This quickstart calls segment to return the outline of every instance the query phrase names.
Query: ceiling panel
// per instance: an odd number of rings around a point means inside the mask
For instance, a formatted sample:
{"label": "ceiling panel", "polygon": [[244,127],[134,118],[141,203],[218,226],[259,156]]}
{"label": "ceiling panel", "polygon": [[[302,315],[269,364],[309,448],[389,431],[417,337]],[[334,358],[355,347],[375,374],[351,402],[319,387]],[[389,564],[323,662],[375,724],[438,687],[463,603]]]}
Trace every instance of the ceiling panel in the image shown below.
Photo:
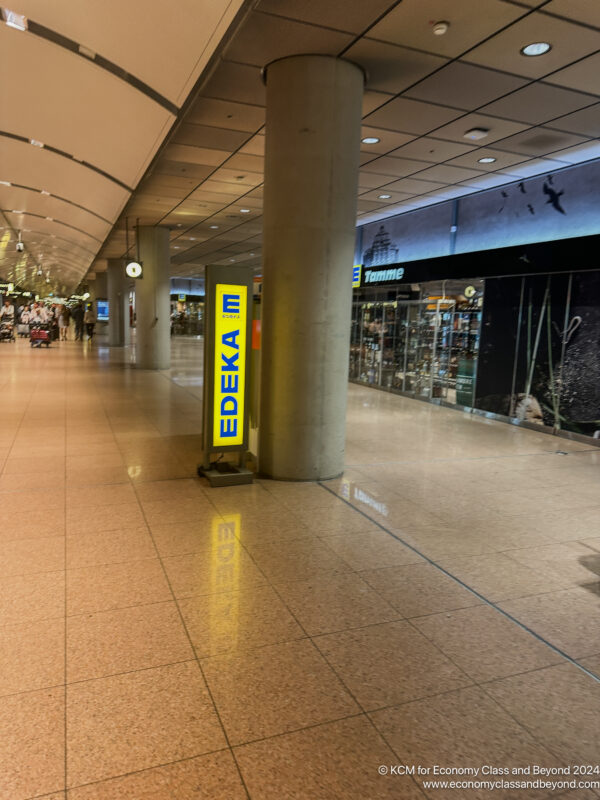
{"label": "ceiling panel", "polygon": [[583,137],[544,128],[532,128],[498,142],[495,145],[497,149],[533,156],[545,155],[549,152],[573,146],[584,141]]}
{"label": "ceiling panel", "polygon": [[523,178],[526,178],[547,172],[552,172],[565,166],[564,163],[548,159],[534,159],[512,167],[508,168],[503,172]]}
{"label": "ceiling panel", "polygon": [[185,145],[195,147],[232,152],[245,143],[249,137],[249,133],[200,125],[194,125],[185,123],[178,126],[171,140],[173,144]]}
{"label": "ceiling panel", "polygon": [[163,4],[134,0],[123,3],[118,0],[103,0],[99,2],[74,3],[70,0],[19,0],[17,11],[37,22],[85,46],[143,81],[177,105],[181,104],[194,84],[216,45],[241,5],[241,0],[176,0],[167,7]]}
{"label": "ceiling panel", "polygon": [[544,12],[554,14],[591,25],[600,28],[600,4],[594,0],[553,0],[543,8]]}
{"label": "ceiling panel", "polygon": [[[495,172],[509,166],[522,162],[528,158],[526,155],[501,151],[491,147],[485,147],[474,150],[469,153],[450,160],[446,163],[450,165],[465,167],[472,167],[484,171]],[[485,164],[479,163],[479,159],[484,157],[497,159],[492,164]]]}
{"label": "ceiling panel", "polygon": [[165,161],[191,163],[216,167],[221,165],[229,156],[232,151],[219,150],[180,144],[170,144],[164,149],[162,157]]}
{"label": "ceiling panel", "polygon": [[161,132],[163,136],[174,118],[169,112],[128,84],[86,60],[45,40],[0,25],[0,47],[4,64],[18,64],[18,80],[3,80],[0,91],[0,103],[3,110],[10,109],[10,115],[3,114],[3,128],[13,133],[51,145],[99,168],[130,186],[135,185],[155,152]]}
{"label": "ceiling panel", "polygon": [[600,74],[600,52],[589,56],[566,68],[553,73],[546,78],[546,82],[563,86],[589,93],[600,94],[600,83],[598,77]]}
{"label": "ceiling panel", "polygon": [[410,175],[429,166],[427,162],[384,156],[375,159],[362,167],[362,172],[371,172],[399,177]]}
{"label": "ceiling panel", "polygon": [[596,104],[590,107],[554,120],[546,125],[548,127],[583,135],[591,137],[600,137],[600,104]]}
{"label": "ceiling panel", "polygon": [[466,110],[472,110],[525,85],[526,79],[487,69],[462,62],[454,62],[445,67],[437,73],[421,82],[406,92],[406,96],[430,102],[447,105]]}
{"label": "ceiling panel", "polygon": [[429,137],[421,137],[398,149],[392,152],[391,155],[401,157],[412,158],[433,163],[437,163],[442,162],[457,156],[469,153],[477,149],[475,146],[471,145],[445,141]]}
{"label": "ceiling panel", "polygon": [[476,128],[481,128],[489,131],[484,140],[478,140],[478,144],[488,144],[524,130],[528,127],[526,124],[518,123],[484,115],[477,113],[465,116],[445,126],[438,128],[435,132],[436,137],[453,141],[466,142],[464,135],[467,131]]}
{"label": "ceiling panel", "polygon": [[261,71],[259,67],[222,61],[217,68],[202,91],[204,96],[228,100],[246,104],[264,106],[266,95],[265,87],[261,75]]}
{"label": "ceiling panel", "polygon": [[254,65],[260,68],[277,59],[288,56],[307,53],[335,55],[346,47],[355,38],[350,34],[341,32],[255,11],[247,19],[241,31],[226,48],[224,57],[228,60],[240,63]]}
{"label": "ceiling panel", "polygon": [[410,134],[399,133],[383,129],[375,128],[368,126],[361,127],[361,139],[366,138],[378,138],[380,141],[376,143],[361,143],[361,154],[378,153],[384,154],[403,145],[412,140],[414,136]]}
{"label": "ceiling panel", "polygon": [[425,134],[442,125],[462,115],[462,111],[409,99],[404,97],[400,97],[393,100],[385,106],[364,118],[367,125],[416,134]]}
{"label": "ceiling panel", "polygon": [[262,134],[257,134],[244,144],[240,149],[240,153],[246,153],[254,155],[264,156],[265,146],[265,136]]}
{"label": "ceiling panel", "polygon": [[503,117],[531,124],[539,124],[590,105],[595,100],[592,96],[546,84],[542,82],[537,82],[481,109],[482,113]]}
{"label": "ceiling panel", "polygon": [[[391,192],[386,190],[378,189],[379,190],[365,192],[360,194],[360,199],[363,200],[377,201],[382,205],[391,205],[408,198],[408,197],[413,196],[409,193],[403,192]],[[381,197],[382,193],[384,195],[389,195],[389,197]]]}
{"label": "ceiling panel", "polygon": [[258,106],[233,102],[200,96],[193,103],[186,118],[189,123],[200,124],[214,127],[241,131],[254,132],[264,124],[265,118],[265,108]]}
{"label": "ceiling panel", "polygon": [[[502,27],[522,16],[524,9],[496,0],[486,0],[484,13],[480,0],[455,0],[451,3],[447,0],[404,0],[368,32],[370,37],[455,58]],[[450,26],[447,33],[441,36],[434,35],[432,28],[434,23],[441,20],[449,22]]]}
{"label": "ceiling panel", "polygon": [[419,179],[450,184],[461,182],[466,182],[471,178],[480,177],[481,173],[477,170],[445,164],[440,164],[429,168],[419,173],[417,177]]}
{"label": "ceiling panel", "polygon": [[547,154],[551,157],[571,164],[576,164],[594,159],[600,158],[600,141],[589,141],[581,144],[552,153]]}
{"label": "ceiling panel", "polygon": [[367,71],[367,88],[384,92],[397,93],[402,91],[423,78],[446,63],[446,59],[414,50],[368,39],[362,39],[345,53],[345,57],[361,65]]}
{"label": "ceiling panel", "polygon": [[415,178],[405,178],[391,183],[386,186],[386,191],[397,191],[414,195],[418,195],[443,188],[446,183],[435,182],[423,180],[419,180]]}
{"label": "ceiling panel", "polygon": [[394,97],[394,94],[373,91],[366,88],[363,94],[362,110],[363,116],[365,116],[381,106]]}
{"label": "ceiling panel", "polygon": [[360,188],[367,189],[378,188],[390,182],[394,181],[394,177],[390,175],[386,175],[371,173],[362,169],[359,172],[359,177],[358,184]]}
{"label": "ceiling panel", "polygon": [[348,31],[356,34],[360,33],[378,17],[395,4],[395,0],[371,0],[367,3],[363,0],[313,0],[304,0],[300,3],[295,0],[260,0],[257,6],[260,11],[267,12],[285,17],[302,20],[309,23],[339,30]]}
{"label": "ceiling panel", "polygon": [[[541,78],[553,70],[557,70],[595,51],[600,48],[600,33],[536,11],[474,49],[465,57],[467,61],[533,78]],[[521,48],[531,43],[540,41],[552,43],[552,49],[542,57],[527,57],[520,54]]]}

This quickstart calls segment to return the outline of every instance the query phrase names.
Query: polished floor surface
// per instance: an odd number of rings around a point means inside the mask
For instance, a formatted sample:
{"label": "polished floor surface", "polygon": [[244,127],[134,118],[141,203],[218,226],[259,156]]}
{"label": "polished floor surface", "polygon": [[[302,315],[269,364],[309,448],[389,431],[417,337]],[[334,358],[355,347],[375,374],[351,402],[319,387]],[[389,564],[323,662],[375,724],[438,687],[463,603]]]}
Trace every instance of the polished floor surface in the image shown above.
{"label": "polished floor surface", "polygon": [[[597,765],[600,753],[600,449],[360,387],[349,388],[347,470],[343,478],[321,484],[256,481],[253,485],[212,490],[194,475],[200,448],[200,343],[174,341],[173,369],[160,374],[134,370],[129,352],[73,342],[33,351],[25,341],[0,346],[0,798],[68,800],[379,800],[385,798],[596,798],[598,788],[428,788],[435,767],[525,769],[519,780],[534,780],[533,766],[571,768],[571,775],[544,779],[600,781],[600,775],[574,776],[573,765]],[[468,780],[516,780],[512,774],[480,774]],[[395,775],[406,764],[415,775]]]}

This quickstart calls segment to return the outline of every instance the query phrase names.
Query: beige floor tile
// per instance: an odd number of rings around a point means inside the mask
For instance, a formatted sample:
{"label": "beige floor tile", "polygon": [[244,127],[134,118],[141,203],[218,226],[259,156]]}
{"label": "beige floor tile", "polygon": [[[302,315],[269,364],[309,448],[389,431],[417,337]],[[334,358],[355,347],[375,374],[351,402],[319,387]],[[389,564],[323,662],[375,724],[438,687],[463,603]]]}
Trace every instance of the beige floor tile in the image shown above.
{"label": "beige floor tile", "polygon": [[425,796],[410,777],[379,775],[377,767],[395,765],[397,758],[363,715],[276,737],[236,748],[235,753],[251,797],[256,800],[368,800],[423,800]]}
{"label": "beige floor tile", "polygon": [[192,659],[194,655],[174,602],[165,602],[71,617],[67,617],[67,681],[71,682],[164,665]]}
{"label": "beige floor tile", "polygon": [[358,575],[353,573],[335,573],[315,577],[309,580],[286,583],[278,583],[275,588],[296,618],[310,636],[389,621],[400,618],[401,614],[393,608]]}
{"label": "beige floor tile", "polygon": [[594,674],[600,679],[600,654],[595,656],[580,658],[579,657],[578,662],[589,670]]}
{"label": "beige floor tile", "polygon": [[421,563],[383,569],[361,571],[361,577],[404,617],[414,617],[478,605],[482,602],[473,594],[431,564]]}
{"label": "beige floor tile", "polygon": [[73,509],[81,507],[96,506],[114,506],[122,504],[130,504],[136,502],[136,495],[134,490],[129,482],[125,484],[106,484],[94,486],[68,486],[66,492],[66,501],[68,509]]}
{"label": "beige floor tile", "polygon": [[548,592],[560,589],[564,585],[562,581],[540,569],[533,569],[517,563],[505,554],[498,553],[478,556],[455,558],[441,558],[437,561],[452,575],[461,580],[468,586],[481,594],[487,599],[493,602]]}
{"label": "beige floor tile", "polygon": [[[191,479],[196,473],[196,465],[189,468],[177,461],[160,459],[151,459],[150,463],[144,462],[140,463],[135,459],[126,459],[128,464],[128,473],[131,480],[137,485],[146,482],[180,479]],[[200,457],[196,460],[199,461]]]}
{"label": "beige floor tile", "polygon": [[557,647],[575,659],[600,652],[600,630],[599,599],[600,587],[598,583],[590,585],[590,591],[584,587],[544,594],[537,596],[508,601],[498,604],[518,620]]}
{"label": "beige floor tile", "polygon": [[593,764],[597,762],[600,736],[600,695],[597,682],[586,675],[574,665],[567,664],[508,678],[484,685],[485,691],[522,725],[534,735],[539,742],[567,764]]}
{"label": "beige floor tile", "polygon": [[32,622],[64,616],[65,602],[65,571],[56,572],[40,573],[3,578],[0,582],[0,619],[4,625]]}
{"label": "beige floor tile", "polygon": [[194,500],[199,497],[205,499],[206,496],[199,477],[195,479],[165,480],[140,483],[135,489],[138,499],[142,502],[155,502],[161,500],[171,503],[177,503],[187,500]]}
{"label": "beige floor tile", "polygon": [[55,572],[65,568],[65,548],[64,537],[57,536],[48,538],[17,540],[0,543],[0,576],[4,577],[43,572]]}
{"label": "beige floor tile", "polygon": [[472,680],[447,658],[420,633],[404,620],[318,637],[313,640],[364,710],[371,710],[457,689],[471,684]]}
{"label": "beige floor tile", "polygon": [[[223,518],[215,512],[212,518],[208,514],[206,519],[201,519],[197,521],[176,524],[160,525],[152,525],[151,530],[152,537],[161,556],[167,557],[211,550],[219,542],[221,524],[225,524]],[[236,533],[236,526],[234,525],[232,530]]]}
{"label": "beige floor tile", "polygon": [[145,528],[127,528],[120,530],[112,530],[67,537],[67,568],[71,569],[75,568],[115,563],[123,563],[127,561],[137,561],[156,557],[156,552],[149,531]]}
{"label": "beige floor tile", "polygon": [[124,466],[120,465],[116,466],[87,466],[83,468],[79,466],[67,468],[66,482],[68,487],[81,487],[93,485],[110,484],[117,484],[130,483],[129,474]]}
{"label": "beige floor tile", "polygon": [[366,570],[410,564],[422,562],[422,557],[387,533],[380,530],[348,536],[328,536],[321,538],[325,543],[355,570]]}
{"label": "beige floor tile", "polygon": [[19,694],[3,698],[0,707],[0,791],[6,800],[21,800],[60,791],[64,786],[64,687]]}
{"label": "beige floor tile", "polygon": [[269,586],[260,585],[238,592],[223,592],[180,599],[178,603],[198,657],[205,657],[240,649],[251,649],[302,638],[306,635],[273,590]]}
{"label": "beige floor tile", "polygon": [[538,547],[507,551],[506,555],[518,563],[533,568],[540,568],[546,573],[561,581],[565,587],[574,586],[596,582],[600,583],[600,553],[594,551],[581,542],[573,541]]}
{"label": "beige floor tile", "polygon": [[67,475],[79,469],[81,475],[85,475],[86,471],[102,468],[123,467],[124,461],[123,457],[120,452],[113,452],[105,454],[97,454],[91,455],[86,453],[85,445],[80,446],[80,454],[68,454],[66,458]]}
{"label": "beige floor tile", "polygon": [[[447,776],[434,775],[434,765],[481,768],[484,764],[508,768],[525,767],[534,764],[549,767],[557,767],[557,759],[536,741],[535,737],[530,734],[478,687],[469,688],[379,711],[370,715],[375,725],[396,753],[399,764],[420,765],[430,769],[429,775],[415,778],[420,784],[424,780],[443,780]],[[525,800],[546,797],[546,791],[534,790],[505,791],[498,789],[491,792],[487,790],[464,790],[464,796],[471,798],[489,798],[493,796],[503,799],[521,797]],[[460,795],[460,789],[435,791],[435,797],[454,798]],[[473,780],[493,780],[494,776],[480,774]],[[512,776],[505,776],[507,780],[516,779]]]}
{"label": "beige floor tile", "polygon": [[17,516],[27,512],[29,508],[39,509],[46,513],[56,510],[60,512],[64,511],[65,501],[65,495],[64,488],[61,486],[48,489],[29,489],[25,491],[13,492],[6,492],[1,495],[1,500],[3,513]]}
{"label": "beige floor tile", "polygon": [[170,524],[175,525],[190,523],[212,519],[215,514],[215,508],[199,491],[197,499],[177,501],[174,505],[163,500],[142,502],[141,504],[146,521],[150,526]]}
{"label": "beige floor tile", "polygon": [[159,800],[229,800],[246,800],[247,795],[244,789],[237,768],[229,751],[222,751],[139,772],[135,774],[69,790],[69,800]]}
{"label": "beige floor tile", "polygon": [[413,624],[469,676],[478,683],[563,662],[562,658],[546,645],[489,606],[478,606],[414,619]]}
{"label": "beige floor tile", "polygon": [[315,509],[297,510],[295,514],[301,523],[305,525],[310,531],[320,535],[356,532],[361,533],[371,530],[379,530],[376,525],[352,508],[342,503],[336,510],[328,509]]}
{"label": "beige floor tile", "polygon": [[44,472],[38,473],[34,472],[28,473],[4,474],[0,475],[0,497],[7,492],[21,492],[31,489],[42,489],[55,488],[62,491],[65,481],[64,469],[58,464],[56,464],[56,469],[48,469]]}
{"label": "beige floor tile", "polygon": [[67,570],[67,614],[83,614],[151,603],[155,603],[172,599],[160,562],[155,558],[141,561],[133,561],[120,564],[112,564],[73,569]]}
{"label": "beige floor tile", "polygon": [[270,541],[262,543],[248,543],[247,547],[252,557],[270,581],[277,582],[300,580],[306,580],[318,574],[351,571],[351,566],[337,555],[327,544],[316,539],[300,539],[288,541],[283,547],[278,541]]}
{"label": "beige floor tile", "polygon": [[201,664],[230,742],[235,745],[355,714],[359,709],[320,654],[308,639],[265,647],[256,650],[204,659]]}
{"label": "beige floor tile", "polygon": [[175,596],[179,598],[221,592],[239,591],[260,584],[266,584],[268,581],[238,540],[217,542],[211,550],[179,556],[163,558],[163,563],[168,575]]}
{"label": "beige floor tile", "polygon": [[239,538],[245,543],[251,544],[272,541],[290,541],[296,539],[316,538],[317,533],[301,523],[297,518],[285,511],[278,513],[257,514],[249,515],[244,511],[239,514],[240,521],[239,528]]}
{"label": "beige floor tile", "polygon": [[65,679],[64,673],[65,624],[63,619],[47,619],[42,622],[27,622],[0,627],[0,694],[5,695],[45,688],[63,684]]}
{"label": "beige floor tile", "polygon": [[223,748],[225,740],[198,666],[196,662],[187,662],[69,685],[67,693],[67,766],[68,786],[103,780],[130,772],[146,769]]}
{"label": "beige floor tile", "polygon": [[140,505],[136,502],[105,506],[76,507],[68,509],[66,520],[66,531],[68,536],[92,533],[102,531],[120,529],[124,527],[140,527],[146,524]]}

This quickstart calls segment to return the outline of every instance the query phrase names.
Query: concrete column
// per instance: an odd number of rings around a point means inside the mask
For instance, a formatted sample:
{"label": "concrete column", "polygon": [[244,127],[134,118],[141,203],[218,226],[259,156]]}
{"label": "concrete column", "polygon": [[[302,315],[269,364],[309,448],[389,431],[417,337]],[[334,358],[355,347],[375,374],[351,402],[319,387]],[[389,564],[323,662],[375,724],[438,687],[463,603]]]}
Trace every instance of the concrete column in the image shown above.
{"label": "concrete column", "polygon": [[124,346],[124,310],[123,295],[125,292],[125,265],[122,259],[109,259],[107,269],[107,292],[109,304],[108,341],[109,346]]}
{"label": "concrete column", "polygon": [[143,277],[135,282],[136,298],[136,341],[135,350],[137,367],[145,369],[167,369],[170,365],[170,299],[169,292],[170,270],[169,247],[169,229],[162,227],[148,227],[138,228],[140,260],[143,266]]}
{"label": "concrete column", "polygon": [[266,70],[267,103],[264,208],[261,409],[259,443],[259,470],[277,479],[300,480],[327,479],[341,474],[344,465],[345,421],[351,315],[352,273],[355,238],[363,72],[353,63],[327,56],[291,56],[271,63]]}

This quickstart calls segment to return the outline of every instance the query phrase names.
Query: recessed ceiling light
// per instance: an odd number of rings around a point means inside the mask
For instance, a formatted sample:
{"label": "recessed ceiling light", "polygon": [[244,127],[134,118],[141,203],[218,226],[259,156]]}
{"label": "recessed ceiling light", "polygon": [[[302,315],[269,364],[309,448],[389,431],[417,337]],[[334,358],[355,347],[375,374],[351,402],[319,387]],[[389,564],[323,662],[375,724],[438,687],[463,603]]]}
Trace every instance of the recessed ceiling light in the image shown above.
{"label": "recessed ceiling light", "polygon": [[487,137],[489,133],[489,129],[481,128],[474,128],[465,132],[463,136],[467,139],[472,140],[479,140]]}
{"label": "recessed ceiling light", "polygon": [[37,147],[41,148],[45,147],[43,143],[39,141],[34,139],[30,139],[30,144]]}
{"label": "recessed ceiling light", "polygon": [[380,139],[376,137],[366,137],[362,139],[362,143],[367,144],[375,144],[380,142]]}
{"label": "recessed ceiling light", "polygon": [[213,229],[217,229],[220,227],[217,225],[211,225],[210,228]]}
{"label": "recessed ceiling light", "polygon": [[11,182],[5,181],[0,181],[0,185],[8,186],[10,187],[12,185]]}
{"label": "recessed ceiling light", "polygon": [[434,34],[438,36],[443,35],[447,32],[450,26],[449,22],[443,21],[439,21],[434,24],[432,30]]}
{"label": "recessed ceiling light", "polygon": [[250,209],[246,208],[240,208],[240,212],[243,213],[250,213]]}
{"label": "recessed ceiling light", "polygon": [[190,241],[196,241],[196,237],[190,237]]}
{"label": "recessed ceiling light", "polygon": [[378,196],[378,199],[390,199],[391,197],[391,195],[389,194],[382,194]]}
{"label": "recessed ceiling light", "polygon": [[534,42],[536,43],[531,43],[521,48],[520,53],[523,55],[531,57],[540,56],[550,51],[551,47],[550,43],[544,42]]}
{"label": "recessed ceiling light", "polygon": [[15,29],[22,31],[26,31],[28,26],[26,17],[13,11],[6,9],[2,9],[2,14],[4,18],[6,25]]}
{"label": "recessed ceiling light", "polygon": [[12,210],[12,213],[17,214],[22,214],[25,212],[22,210]]}
{"label": "recessed ceiling light", "polygon": [[479,159],[478,158],[478,163],[487,164],[494,163],[497,159],[493,157],[484,157]]}
{"label": "recessed ceiling light", "polygon": [[230,262],[234,262],[235,260],[234,258],[230,258],[229,260]]}
{"label": "recessed ceiling light", "polygon": [[96,53],[92,50],[80,44],[78,47],[79,53],[84,56],[93,60],[96,56]]}
{"label": "recessed ceiling light", "polygon": [[174,249],[180,249],[180,246],[174,246]]}
{"label": "recessed ceiling light", "polygon": [[45,219],[48,221],[53,221],[53,218],[51,217],[46,217]]}
{"label": "recessed ceiling light", "polygon": [[45,190],[41,190],[41,194],[46,196],[50,196],[50,192],[49,192]]}

